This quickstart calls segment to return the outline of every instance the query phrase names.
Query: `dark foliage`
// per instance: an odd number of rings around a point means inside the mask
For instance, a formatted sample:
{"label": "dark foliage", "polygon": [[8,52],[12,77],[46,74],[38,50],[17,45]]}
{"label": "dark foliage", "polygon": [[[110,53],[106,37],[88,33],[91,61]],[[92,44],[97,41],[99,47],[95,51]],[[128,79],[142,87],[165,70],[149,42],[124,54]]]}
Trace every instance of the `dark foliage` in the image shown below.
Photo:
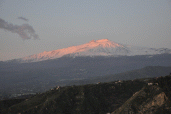
{"label": "dark foliage", "polygon": [[145,82],[137,80],[133,81],[126,81],[120,82],[114,83],[116,82],[94,84],[79,86],[72,86],[55,88],[52,90],[42,94],[39,94],[34,97],[17,104],[3,110],[2,113],[10,113],[8,114],[15,113],[22,113],[31,114],[29,113],[35,114],[33,113],[40,114],[84,114],[85,112],[91,114],[103,114],[109,112],[111,112],[120,106],[130,97],[137,91],[141,89],[145,84]]}

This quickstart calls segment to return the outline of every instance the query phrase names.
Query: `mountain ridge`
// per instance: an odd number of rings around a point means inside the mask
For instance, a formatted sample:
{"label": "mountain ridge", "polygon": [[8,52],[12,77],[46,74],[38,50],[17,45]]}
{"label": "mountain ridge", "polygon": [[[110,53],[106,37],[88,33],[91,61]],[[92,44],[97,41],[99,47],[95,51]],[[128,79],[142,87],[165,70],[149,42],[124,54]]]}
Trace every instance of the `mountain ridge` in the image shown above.
{"label": "mountain ridge", "polygon": [[141,47],[135,46],[125,45],[114,42],[107,39],[102,39],[100,40],[93,40],[87,43],[81,45],[75,46],[73,46],[66,48],[50,51],[45,51],[41,53],[28,56],[23,58],[17,59],[20,62],[35,62],[47,60],[51,59],[55,59],[60,58],[64,56],[74,57],[83,56],[91,56],[89,57],[98,56],[112,56],[116,57],[121,56],[127,56],[144,55],[154,55],[158,54],[171,53],[171,49],[165,48],[158,48],[160,49],[152,48]]}
{"label": "mountain ridge", "polygon": [[170,81],[171,83],[171,75],[167,75],[169,76],[153,78],[151,81],[149,81],[147,85],[143,87],[140,91],[138,91],[131,96],[124,104],[113,112],[110,114],[129,114],[127,113],[136,114],[145,114],[143,113],[152,114],[170,114],[171,112],[171,104],[170,99],[171,101],[171,96],[170,92],[171,86]]}
{"label": "mountain ridge", "polygon": [[[16,113],[27,114],[84,114],[85,112],[89,114],[131,114],[143,113],[154,114],[170,114],[171,110],[171,95],[170,91],[171,87],[170,85],[171,79],[171,74],[163,77],[149,78],[132,80],[122,81],[116,81],[105,83],[101,83],[85,85],[77,86],[67,86],[63,87],[57,86],[48,91],[42,93],[38,93],[30,97],[26,97],[25,99],[16,99],[2,100],[0,103],[0,113],[5,114],[12,114]],[[7,105],[5,104],[10,103]]]}

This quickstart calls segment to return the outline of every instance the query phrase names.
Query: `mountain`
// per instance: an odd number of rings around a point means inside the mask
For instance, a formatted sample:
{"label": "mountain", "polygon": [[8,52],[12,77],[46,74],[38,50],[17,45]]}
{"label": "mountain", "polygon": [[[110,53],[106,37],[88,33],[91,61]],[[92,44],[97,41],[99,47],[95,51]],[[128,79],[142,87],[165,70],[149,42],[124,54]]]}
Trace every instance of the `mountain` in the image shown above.
{"label": "mountain", "polygon": [[[31,93],[41,92],[51,88],[56,85],[63,86],[68,84],[72,81],[77,81],[81,82],[84,79],[88,79],[100,77],[94,81],[99,80],[110,81],[110,79],[114,80],[123,79],[128,80],[126,79],[141,78],[146,77],[150,74],[146,73],[142,76],[139,72],[140,75],[133,75],[131,76],[122,74],[121,78],[118,77],[118,75],[112,76],[112,78],[108,77],[102,78],[102,76],[115,74],[137,69],[140,69],[147,66],[167,66],[165,67],[171,66],[171,55],[169,49],[165,49],[165,52],[161,49],[141,48],[132,46],[128,46],[115,43],[106,39],[101,39],[103,40],[92,41],[86,44],[81,45],[54,51],[55,52],[60,52],[50,58],[52,52],[48,52],[47,56],[41,55],[40,58],[35,54],[35,58],[30,56],[31,59],[20,59],[20,63],[19,60],[5,61],[0,61],[0,96],[9,95],[15,96],[14,93],[18,94],[18,95],[26,93],[28,94]],[[58,59],[52,59],[58,56]],[[144,55],[142,54],[147,54],[148,51],[149,55]],[[138,51],[140,55],[136,55]],[[123,53],[127,53],[126,57]],[[154,54],[153,56],[149,53]],[[167,71],[168,74],[170,71]],[[148,71],[150,72],[154,70]]]}
{"label": "mountain", "polygon": [[24,62],[34,62],[46,60],[60,58],[64,56],[74,57],[85,56],[83,57],[88,56],[92,57],[95,56],[112,56],[116,57],[121,56],[127,56],[144,55],[154,55],[158,54],[171,53],[171,49],[163,48],[158,49],[152,48],[141,47],[135,46],[124,45],[122,44],[116,43],[107,39],[103,39],[99,40],[93,40],[87,43],[82,45],[74,46],[62,49],[55,50],[47,52],[45,51],[41,53],[18,59],[17,60],[17,61]]}

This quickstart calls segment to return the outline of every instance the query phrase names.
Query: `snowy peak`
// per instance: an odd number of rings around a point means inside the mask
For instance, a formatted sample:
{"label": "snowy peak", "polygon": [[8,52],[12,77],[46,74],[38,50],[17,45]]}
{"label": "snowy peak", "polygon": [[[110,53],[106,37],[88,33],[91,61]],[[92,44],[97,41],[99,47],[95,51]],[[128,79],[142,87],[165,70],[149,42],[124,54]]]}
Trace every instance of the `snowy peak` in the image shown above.
{"label": "snowy peak", "polygon": [[123,47],[123,45],[121,45],[112,41],[111,41],[107,39],[103,39],[99,40],[95,40],[97,41],[93,40],[86,44],[87,45],[89,45],[91,47],[95,47],[100,46],[105,48],[108,47],[114,47],[112,48],[119,47]]}
{"label": "snowy peak", "polygon": [[106,42],[110,42],[109,41],[108,39],[102,39],[98,40],[94,41],[96,40],[89,41],[92,42],[104,42],[102,43]]}
{"label": "snowy peak", "polygon": [[107,39],[102,39],[100,40],[95,41],[97,42],[109,42],[109,40]]}
{"label": "snowy peak", "polygon": [[171,53],[171,50],[166,48],[157,49],[153,48],[148,48],[133,46],[129,46],[116,43],[107,39],[102,39],[100,40],[93,40],[87,43],[82,45],[74,46],[66,48],[55,50],[47,52],[45,50],[45,52],[33,55],[19,59],[20,61],[25,62],[34,62],[46,60],[50,59],[54,59],[59,58],[65,56],[73,57],[80,56],[115,56],[113,57],[120,56],[126,56],[143,55],[150,55],[167,53]]}
{"label": "snowy peak", "polygon": [[107,39],[102,39],[100,40],[95,40],[97,41],[93,40],[88,43],[92,43],[103,44],[118,44],[114,42]]}
{"label": "snowy peak", "polygon": [[37,54],[22,58],[22,60],[27,61],[32,61],[32,62],[45,60],[50,59],[60,58],[61,57],[65,55],[69,55],[73,57],[78,56],[93,56],[104,55],[102,56],[106,55],[105,53],[105,49],[108,48],[110,48],[123,47],[123,46],[116,43],[108,40],[109,39],[103,39],[101,40],[93,40],[87,43],[82,45],[74,46],[66,48],[55,50],[47,52],[45,51],[42,53]]}

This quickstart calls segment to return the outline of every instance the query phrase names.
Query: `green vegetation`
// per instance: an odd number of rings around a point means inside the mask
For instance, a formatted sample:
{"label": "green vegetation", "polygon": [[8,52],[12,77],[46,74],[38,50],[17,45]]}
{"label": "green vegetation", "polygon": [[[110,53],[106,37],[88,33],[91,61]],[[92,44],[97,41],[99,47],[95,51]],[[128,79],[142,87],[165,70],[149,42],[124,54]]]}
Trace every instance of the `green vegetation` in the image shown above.
{"label": "green vegetation", "polygon": [[11,106],[21,102],[25,100],[26,99],[11,99],[7,100],[4,100],[0,101],[0,114],[2,110],[10,107]]}
{"label": "green vegetation", "polygon": [[38,94],[33,97],[22,102],[5,109],[2,110],[2,113],[10,113],[8,114],[15,113],[25,113],[50,114],[54,114],[52,113],[59,114],[71,114],[69,113],[76,114],[88,113],[91,114],[103,114],[107,112],[111,112],[120,106],[130,97],[137,91],[141,89],[145,84],[145,82],[137,80],[133,81],[125,81],[117,82],[103,83],[93,84],[78,86],[56,87],[51,90],[41,94]]}
{"label": "green vegetation", "polygon": [[[117,81],[105,83],[101,83],[85,85],[77,86],[56,87],[44,93],[38,94],[27,99],[23,101],[10,104],[10,100],[7,102],[11,105],[1,107],[1,114],[15,114],[19,113],[24,114],[105,114],[109,112],[113,112],[114,110],[118,113],[122,113],[124,109],[129,109],[135,113],[140,111],[142,105],[151,107],[147,104],[153,102],[154,98],[155,99],[159,97],[155,97],[161,94],[161,96],[168,96],[160,98],[166,98],[166,100],[162,101],[163,105],[156,107],[151,108],[157,113],[170,111],[169,106],[171,106],[170,101],[171,95],[170,91],[171,87],[171,76],[167,76],[165,77],[146,79],[140,79],[124,81]],[[148,85],[148,83],[152,83],[152,85]],[[134,104],[129,106],[128,104]],[[167,108],[169,110],[164,110]],[[3,104],[1,101],[1,105]],[[115,110],[118,109],[120,110]]]}

